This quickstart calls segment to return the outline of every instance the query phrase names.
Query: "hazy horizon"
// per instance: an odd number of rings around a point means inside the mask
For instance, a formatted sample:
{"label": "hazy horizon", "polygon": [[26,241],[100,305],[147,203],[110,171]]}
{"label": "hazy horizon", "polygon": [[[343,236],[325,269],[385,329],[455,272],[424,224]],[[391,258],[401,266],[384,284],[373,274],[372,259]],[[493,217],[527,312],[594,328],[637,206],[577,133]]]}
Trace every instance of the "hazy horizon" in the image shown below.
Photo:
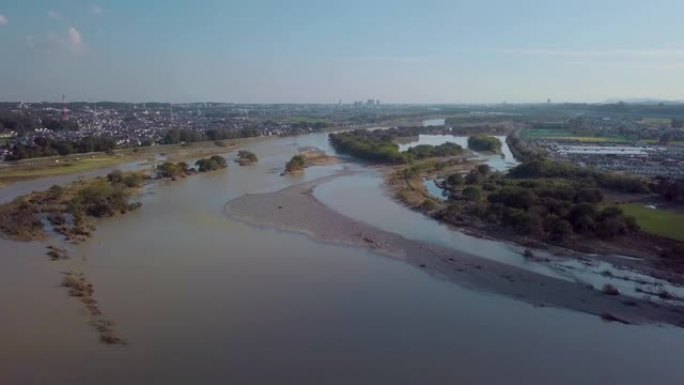
{"label": "hazy horizon", "polygon": [[386,104],[477,104],[565,102],[602,103],[611,100],[648,99],[684,101],[684,42],[679,38],[684,32],[680,17],[684,3],[672,0],[646,2],[634,1],[549,1],[542,4],[513,4],[502,0],[473,3],[462,1],[295,1],[284,3],[268,0],[241,2],[204,1],[200,3],[185,1],[71,1],[39,0],[0,5],[0,40],[5,56],[0,74],[0,101],[57,102],[64,93],[69,101],[99,101],[192,103],[206,101],[241,104],[302,103],[331,104],[371,98]]}

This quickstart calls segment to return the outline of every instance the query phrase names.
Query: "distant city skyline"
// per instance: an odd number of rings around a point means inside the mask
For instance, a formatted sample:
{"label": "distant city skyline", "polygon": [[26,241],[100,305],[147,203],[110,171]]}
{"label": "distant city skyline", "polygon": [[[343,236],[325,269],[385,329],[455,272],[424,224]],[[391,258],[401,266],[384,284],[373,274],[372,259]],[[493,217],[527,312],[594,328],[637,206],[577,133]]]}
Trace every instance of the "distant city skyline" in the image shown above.
{"label": "distant city skyline", "polygon": [[379,99],[384,104],[409,103],[429,104],[528,103],[598,102],[635,99],[684,100],[684,23],[680,21],[684,3],[676,0],[637,1],[633,0],[514,2],[500,0],[478,1],[439,0],[297,1],[219,1],[155,0],[145,1],[31,0],[0,4],[0,45],[3,55],[0,77],[0,101],[59,102],[65,93],[70,101],[289,103],[350,103],[356,100]]}

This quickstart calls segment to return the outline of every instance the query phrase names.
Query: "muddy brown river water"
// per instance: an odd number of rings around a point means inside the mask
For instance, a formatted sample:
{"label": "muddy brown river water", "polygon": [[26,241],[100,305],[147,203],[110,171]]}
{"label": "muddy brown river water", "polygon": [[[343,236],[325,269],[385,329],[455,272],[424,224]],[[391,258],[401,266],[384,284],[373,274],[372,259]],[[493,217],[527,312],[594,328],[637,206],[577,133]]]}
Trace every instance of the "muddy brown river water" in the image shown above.
{"label": "muddy brown river water", "polygon": [[[684,329],[667,326],[606,324],[596,316],[551,308],[538,308],[511,298],[476,292],[436,278],[405,263],[375,254],[370,250],[316,242],[303,235],[250,226],[226,217],[223,210],[226,202],[248,193],[269,192],[334,173],[345,167],[365,171],[365,166],[353,163],[307,169],[302,177],[280,177],[283,165],[300,147],[315,146],[332,153],[324,133],[292,138],[275,138],[246,145],[261,161],[245,168],[232,163],[227,170],[190,177],[177,182],[152,185],[140,198],[143,208],[128,215],[99,221],[94,238],[79,246],[70,246],[70,260],[51,262],[45,255],[45,244],[0,240],[0,384],[468,384],[684,384],[681,354],[684,349]],[[382,218],[390,219],[383,229],[522,265],[513,246],[442,232],[436,223],[396,204],[360,204],[365,195],[371,201],[384,193],[377,172],[354,177],[361,187],[354,189],[354,179],[337,179],[314,192],[322,202],[357,219],[382,227]],[[60,272],[75,269],[84,272],[95,286],[95,297],[128,346],[101,345],[80,304],[60,288]],[[3,201],[30,187],[19,185],[0,190]],[[529,266],[541,274],[561,274],[542,266]]]}

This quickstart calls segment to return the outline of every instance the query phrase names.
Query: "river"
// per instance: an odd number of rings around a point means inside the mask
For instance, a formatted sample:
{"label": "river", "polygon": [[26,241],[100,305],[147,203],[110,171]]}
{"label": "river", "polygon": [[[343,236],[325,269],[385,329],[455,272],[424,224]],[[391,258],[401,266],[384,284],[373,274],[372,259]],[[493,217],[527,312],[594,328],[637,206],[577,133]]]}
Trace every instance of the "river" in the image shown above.
{"label": "river", "polygon": [[[265,384],[452,384],[456,383],[559,384],[680,384],[684,376],[679,357],[684,345],[684,330],[671,327],[631,326],[603,322],[595,316],[550,308],[537,308],[514,299],[472,291],[434,277],[404,263],[358,248],[331,245],[314,241],[305,236],[249,226],[224,216],[224,203],[243,194],[274,191],[293,184],[331,174],[347,166],[362,172],[356,176],[336,179],[317,188],[315,196],[338,211],[413,238],[423,239],[516,264],[525,264],[511,245],[464,236],[386,198],[379,174],[356,163],[309,168],[302,177],[280,177],[284,163],[301,147],[314,146],[333,154],[325,133],[298,137],[274,138],[245,145],[259,156],[259,163],[242,168],[231,162],[230,169],[151,186],[141,197],[142,209],[127,215],[99,221],[96,235],[83,245],[71,248],[71,260],[52,262],[46,258],[44,244],[0,240],[0,384]],[[61,270],[81,269],[94,284],[99,307],[129,344],[125,346],[100,345],[79,303],[59,287]],[[41,181],[0,189],[0,198],[6,200]],[[72,177],[50,179],[49,184],[68,182]]]}

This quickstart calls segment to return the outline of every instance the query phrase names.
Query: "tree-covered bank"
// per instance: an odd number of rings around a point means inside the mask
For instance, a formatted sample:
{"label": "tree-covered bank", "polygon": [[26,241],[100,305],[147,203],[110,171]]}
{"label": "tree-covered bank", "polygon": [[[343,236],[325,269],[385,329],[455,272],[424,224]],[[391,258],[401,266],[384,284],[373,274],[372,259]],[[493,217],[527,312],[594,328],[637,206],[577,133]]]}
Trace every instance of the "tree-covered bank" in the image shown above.
{"label": "tree-covered bank", "polygon": [[476,136],[472,136],[468,138],[468,148],[469,148],[475,151],[491,152],[496,153],[501,153],[502,144],[500,140],[495,137],[483,135],[478,135]]}
{"label": "tree-covered bank", "polygon": [[396,139],[406,137],[414,137],[427,132],[431,133],[442,132],[443,128],[438,129],[415,127],[401,127],[382,130],[357,130],[329,135],[330,142],[336,151],[354,156],[367,161],[382,163],[399,164],[410,163],[415,160],[432,157],[455,156],[463,153],[463,149],[460,145],[448,142],[437,146],[427,145],[419,145],[402,152],[395,142]]}

